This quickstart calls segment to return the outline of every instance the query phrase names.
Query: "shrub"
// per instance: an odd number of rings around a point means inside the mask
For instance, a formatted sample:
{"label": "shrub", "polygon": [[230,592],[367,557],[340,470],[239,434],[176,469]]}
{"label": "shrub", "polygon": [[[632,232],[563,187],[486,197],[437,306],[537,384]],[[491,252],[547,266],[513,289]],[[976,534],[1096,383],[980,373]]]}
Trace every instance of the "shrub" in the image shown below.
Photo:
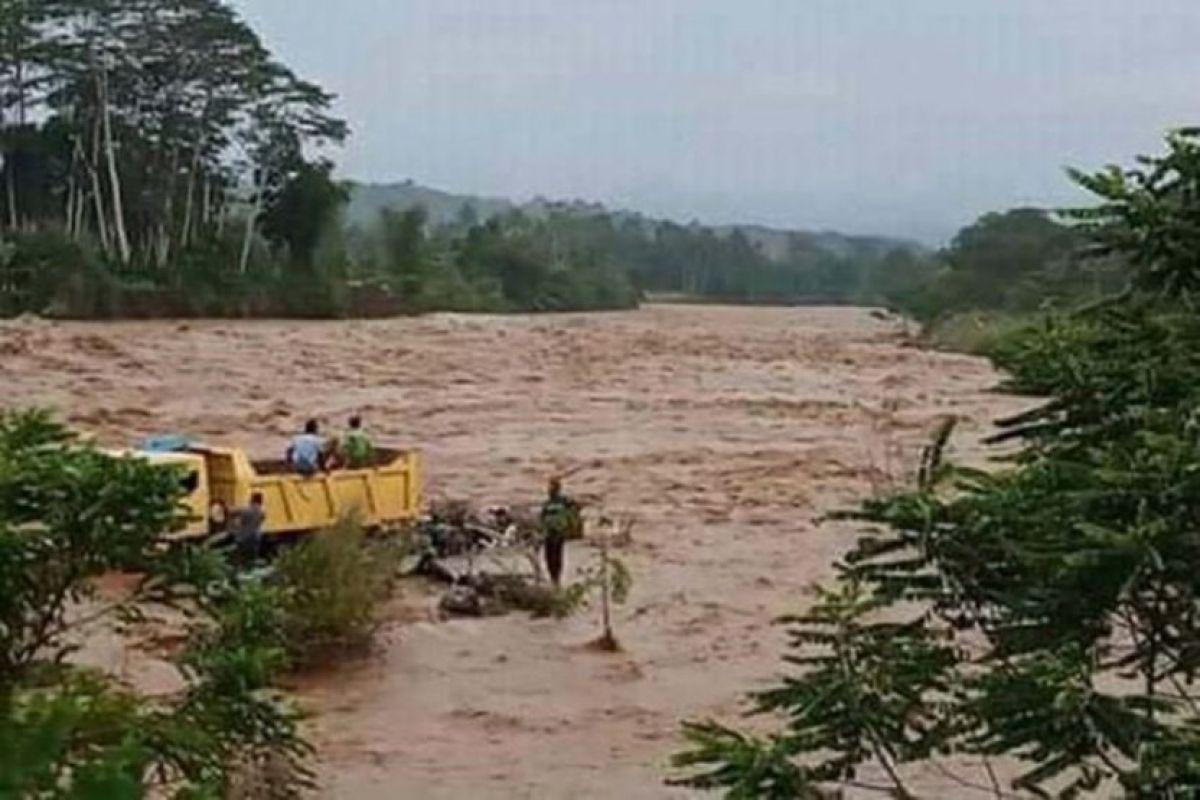
{"label": "shrub", "polygon": [[1089,353],[1100,352],[1095,346],[1104,335],[1103,329],[1097,325],[1097,318],[1055,314],[1046,316],[1039,321],[1012,327],[991,337],[981,352],[1010,374],[1003,387],[1008,391],[1025,394],[1043,395],[1052,393],[1077,373],[1084,357]]}
{"label": "shrub", "polygon": [[1014,336],[1018,336],[1034,324],[1033,319],[1027,315],[1016,315],[1002,312],[970,311],[951,315],[931,324],[925,333],[935,348],[978,355],[990,355],[997,347],[1001,347]]}
{"label": "shrub", "polygon": [[0,265],[11,277],[11,288],[0,293],[0,317],[28,312],[58,316],[87,318],[108,315],[115,311],[119,300],[116,281],[97,250],[88,243],[73,240],[60,231],[47,230],[15,234],[4,246],[3,261]]}
{"label": "shrub", "polygon": [[278,584],[284,609],[283,634],[290,655],[298,665],[313,665],[334,652],[361,650],[369,646],[379,625],[378,606],[389,596],[398,573],[402,547],[393,541],[369,541],[361,525],[353,519],[344,519],[334,527],[311,536],[281,555],[276,564]]}
{"label": "shrub", "polygon": [[[215,553],[187,549],[162,550],[159,537],[178,522],[179,475],[141,460],[111,458],[77,442],[46,414],[39,412],[0,412],[0,796],[89,798],[161,796],[218,797],[228,792],[240,763],[272,761],[288,767],[272,788],[276,795],[292,796],[309,783],[304,763],[309,751],[297,730],[297,717],[272,690],[272,682],[284,664],[275,615],[278,604],[267,587],[239,586]],[[185,687],[177,697],[147,697],[104,674],[74,666],[69,662],[83,620],[137,620],[150,603],[182,603],[196,621],[185,652],[176,662]],[[94,578],[112,571],[136,572],[144,577],[131,595],[115,607],[93,601]]]}

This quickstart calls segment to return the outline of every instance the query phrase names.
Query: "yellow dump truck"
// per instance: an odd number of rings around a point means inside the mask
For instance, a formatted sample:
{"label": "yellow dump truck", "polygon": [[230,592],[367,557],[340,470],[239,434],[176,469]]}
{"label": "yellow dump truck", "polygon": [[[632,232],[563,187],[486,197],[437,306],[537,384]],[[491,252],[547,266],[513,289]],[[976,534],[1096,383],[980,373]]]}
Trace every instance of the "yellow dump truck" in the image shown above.
{"label": "yellow dump truck", "polygon": [[179,539],[200,537],[223,530],[231,510],[246,506],[255,492],[263,495],[265,518],[262,532],[267,536],[299,533],[328,527],[344,515],[353,514],[367,527],[384,526],[412,519],[419,515],[421,499],[420,457],[414,452],[376,448],[373,466],[360,469],[338,469],[307,477],[294,473],[283,461],[253,461],[240,449],[190,446],[174,452],[137,451],[136,456],[181,470],[186,491],[187,525],[170,536]]}

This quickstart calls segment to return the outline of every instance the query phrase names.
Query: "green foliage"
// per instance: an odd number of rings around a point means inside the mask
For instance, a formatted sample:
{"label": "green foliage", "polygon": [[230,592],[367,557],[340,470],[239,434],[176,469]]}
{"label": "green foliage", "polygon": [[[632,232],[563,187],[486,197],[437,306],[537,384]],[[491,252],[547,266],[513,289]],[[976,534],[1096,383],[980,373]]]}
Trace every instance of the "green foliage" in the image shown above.
{"label": "green foliage", "polygon": [[1070,216],[1090,238],[1092,255],[1113,256],[1127,261],[1134,270],[1134,285],[1141,290],[1188,298],[1200,287],[1200,269],[1197,265],[1195,246],[1197,242],[1195,186],[1196,177],[1200,172],[1200,128],[1186,128],[1170,133],[1167,138],[1168,151],[1165,155],[1141,158],[1136,169],[1124,169],[1114,166],[1094,174],[1071,170],[1073,180],[1102,200],[1097,206],[1072,212]]}
{"label": "green foliage", "polygon": [[[23,260],[43,266],[31,273],[32,289],[0,281],[0,314],[53,311],[73,316],[111,316],[133,313],[335,313],[325,296],[328,281],[313,271],[317,244],[346,195],[329,179],[330,165],[304,161],[305,145],[342,141],[346,125],[328,114],[333,97],[276,61],[251,28],[221,0],[146,3],[139,0],[7,0],[0,15],[0,229],[16,241]],[[223,245],[236,224],[239,241],[231,255]],[[274,304],[265,308],[259,290],[266,284]],[[124,297],[131,284],[139,287],[134,299]]]}
{"label": "green foliage", "polygon": [[924,333],[925,339],[935,347],[940,349],[977,355],[992,356],[996,351],[1010,348],[1031,326],[1036,324],[1036,319],[1028,315],[1003,312],[967,311],[941,318],[929,324]]}
{"label": "green foliage", "polygon": [[[4,412],[0,414],[0,796],[58,798],[219,797],[230,787],[240,771],[256,763],[283,764],[273,790],[290,797],[311,782],[304,765],[309,751],[297,731],[297,718],[271,689],[273,679],[286,664],[278,599],[273,589],[236,584],[226,566],[211,553],[160,547],[161,535],[178,523],[179,474],[139,459],[111,457],[73,441],[65,430],[42,412]],[[70,659],[82,621],[137,622],[151,604],[176,603],[196,620],[187,647],[176,663],[185,685],[178,696],[145,697],[105,675],[72,665]],[[117,570],[142,576],[130,596],[117,599],[96,596],[95,578]]]}
{"label": "green foliage", "polygon": [[387,208],[381,212],[378,224],[378,233],[380,253],[383,261],[383,272],[392,289],[419,307],[422,293],[430,291],[429,286],[431,268],[425,232],[426,219],[423,209],[417,208],[399,214]]}
{"label": "green foliage", "polygon": [[672,758],[675,769],[691,773],[688,777],[671,783],[695,789],[721,792],[730,800],[826,800],[834,795],[825,792],[807,775],[806,771],[791,760],[794,753],[783,740],[766,740],[755,738],[713,722],[688,722],[683,725],[684,736],[691,749]]}
{"label": "green foliage", "polygon": [[278,193],[270,199],[263,213],[262,226],[264,235],[270,240],[287,246],[291,261],[299,271],[310,271],[314,269],[317,250],[324,232],[339,223],[338,213],[348,200],[348,189],[332,180],[333,163],[326,161],[315,163],[300,163],[297,170],[281,187]]}
{"label": "green foliage", "polygon": [[[926,322],[953,347],[961,344],[969,351],[987,348],[980,336],[1004,335],[1006,331],[988,331],[997,325],[1008,328],[1007,318],[1019,319],[1049,307],[1068,310],[1093,301],[1122,288],[1127,278],[1123,260],[1111,252],[1104,258],[1088,257],[1083,228],[1063,223],[1043,210],[1025,208],[987,214],[961,231],[935,261],[917,265],[893,264],[901,269],[875,277],[885,303]],[[892,275],[908,275],[908,280],[895,280]],[[970,324],[980,318],[983,324]]]}
{"label": "green foliage", "polygon": [[313,535],[282,554],[276,562],[278,605],[281,613],[282,637],[291,658],[297,664],[310,664],[334,654],[361,649],[369,645],[379,624],[379,605],[389,596],[398,573],[402,554],[400,547],[392,541],[368,541],[361,526],[352,519],[345,519],[333,528]]}
{"label": "green foliage", "polygon": [[253,583],[211,583],[203,603],[215,621],[197,625],[180,663],[194,677],[186,696],[173,717],[178,726],[170,732],[180,740],[172,741],[186,767],[183,771],[203,775],[211,785],[228,788],[232,783],[268,779],[263,795],[290,797],[312,786],[312,774],[307,762],[313,752],[298,731],[301,715],[288,707],[281,693],[274,686],[278,676],[292,667],[285,593],[274,587]]}
{"label": "green foliage", "polygon": [[550,617],[556,619],[565,619],[587,607],[591,592],[596,588],[593,583],[577,581],[557,589],[549,585],[536,587],[521,598],[522,602],[518,607],[524,608],[537,618]]}
{"label": "green foliage", "polygon": [[273,315],[292,317],[333,317],[345,314],[346,255],[337,225],[331,223],[317,239],[304,244],[313,248],[304,264],[291,257],[288,242],[272,243],[258,237],[253,240],[248,271],[238,271],[241,240],[233,229],[190,245],[176,256],[170,273],[124,268],[107,259],[86,242],[77,242],[58,230],[15,234],[7,244],[9,263],[0,266],[0,272],[13,277],[0,288],[0,317],[30,312],[63,318],[94,318],[188,316],[233,317]]}
{"label": "green foliage", "polygon": [[625,604],[632,586],[632,575],[622,560],[612,557],[609,535],[606,530],[601,536],[597,560],[580,570],[580,579],[561,593],[565,608],[567,603],[582,605],[586,604],[590,593],[599,593],[602,618],[602,636],[593,643],[603,650],[618,652],[620,646],[613,632],[612,615],[612,606]]}
{"label": "green foliage", "polygon": [[49,310],[60,316],[79,317],[105,316],[114,312],[119,302],[117,285],[102,256],[89,240],[75,241],[53,230],[28,233],[14,232],[7,243],[8,259],[1,269],[11,277],[8,291],[0,291],[0,314],[15,314],[30,310]]}
{"label": "green foliage", "polygon": [[[66,674],[54,687],[36,687],[20,690],[8,698],[0,733],[0,797],[24,797],[119,798],[141,798],[146,793],[139,777],[150,763],[149,730],[154,721],[136,697],[114,687],[98,676],[80,672]],[[63,792],[64,781],[69,789]]]}
{"label": "green foliage", "polygon": [[438,310],[499,312],[506,311],[562,311],[631,308],[637,304],[639,297],[624,269],[603,263],[562,243],[557,221],[535,221],[518,214],[463,229],[429,230],[426,215],[420,207],[400,213],[385,208],[373,229],[358,233],[352,251],[357,276],[380,281],[399,297],[405,309],[416,312]]}
{"label": "green foliage", "polygon": [[1036,287],[1039,277],[1056,262],[1070,258],[1078,247],[1078,237],[1072,229],[1058,223],[1040,209],[1021,208],[1002,213],[990,213],[958,233],[944,255],[949,271],[948,279],[956,288],[957,300],[969,307],[1009,306],[1025,287],[1021,285],[1031,277]]}
{"label": "green foliage", "polygon": [[[953,647],[936,641],[922,619],[894,623],[870,621],[888,603],[851,578],[835,590],[817,589],[818,601],[806,614],[781,620],[789,625],[791,646],[799,652],[787,661],[803,670],[802,676],[786,678],[779,687],[754,694],[754,713],[779,713],[789,720],[787,735],[754,743],[715,723],[689,725],[684,734],[696,749],[675,758],[676,767],[707,769],[680,782],[696,788],[725,789],[728,797],[818,797],[823,786],[832,783],[856,784],[863,763],[877,763],[894,776],[895,764],[927,757],[944,741],[950,721],[942,715],[944,704],[931,699],[950,694],[957,657]],[[801,754],[814,754],[814,758],[800,767],[787,760]],[[765,794],[740,794],[752,786],[760,788]]]}
{"label": "green foliage", "polygon": [[984,473],[941,463],[945,428],[929,452],[917,488],[867,503],[847,516],[866,530],[839,565],[839,589],[823,591],[814,609],[792,621],[792,672],[775,688],[754,696],[755,709],[784,715],[784,730],[756,741],[710,725],[689,728],[693,749],[678,760],[693,785],[739,792],[766,765],[768,775],[791,781],[798,795],[857,781],[861,764],[884,770],[891,793],[913,796],[904,778],[906,764],[938,765],[942,753],[1013,760],[1021,772],[1009,788],[1044,796],[1190,797],[1200,789],[1200,717],[1193,682],[1200,668],[1200,546],[1195,509],[1200,506],[1200,324],[1191,306],[1193,260],[1182,256],[1200,246],[1195,196],[1182,189],[1200,178],[1200,159],[1191,159],[1189,136],[1170,138],[1170,157],[1144,160],[1150,174],[1165,168],[1175,179],[1144,193],[1140,176],[1123,185],[1111,173],[1083,180],[1106,199],[1101,214],[1083,213],[1101,253],[1136,264],[1135,291],[1004,337],[992,346],[994,358],[1012,372],[1012,388],[1048,396],[1038,407],[1001,423],[996,439],[1018,444],[1004,466]]}
{"label": "green foliage", "polygon": [[58,660],[70,650],[62,639],[67,626],[65,616],[68,606],[89,596],[88,580],[109,571],[138,569],[155,561],[154,545],[160,535],[174,525],[178,480],[169,470],[153,470],[131,459],[116,459],[70,444],[67,433],[42,412],[0,412],[0,586],[6,587],[0,594],[0,684],[18,679],[41,659]]}
{"label": "green foliage", "polygon": [[1021,325],[1007,326],[987,339],[986,345],[977,352],[991,358],[996,365],[1008,373],[1003,387],[1012,393],[1040,396],[1053,394],[1078,376],[1085,360],[1091,362],[1093,355],[1102,352],[1099,346],[1108,336],[1094,313],[1087,315],[1046,314],[1039,320],[1027,320]]}

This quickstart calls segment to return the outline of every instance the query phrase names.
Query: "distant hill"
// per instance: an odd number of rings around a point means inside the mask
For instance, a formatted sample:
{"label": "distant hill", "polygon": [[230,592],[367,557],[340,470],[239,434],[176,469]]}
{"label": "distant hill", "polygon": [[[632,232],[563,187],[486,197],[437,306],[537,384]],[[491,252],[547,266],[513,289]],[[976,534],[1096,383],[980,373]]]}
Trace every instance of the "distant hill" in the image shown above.
{"label": "distant hill", "polygon": [[[354,184],[347,213],[349,223],[364,227],[373,224],[382,208],[390,208],[401,211],[422,205],[426,210],[433,225],[451,224],[461,219],[466,206],[475,218],[482,220],[518,209],[533,216],[541,216],[551,208],[578,214],[611,213],[618,217],[639,219],[650,228],[666,222],[629,211],[608,209],[601,204],[576,200],[563,202],[540,198],[521,204],[502,198],[458,194],[420,185],[410,180],[399,183],[381,184]],[[927,251],[924,246],[912,240],[885,237],[848,235],[832,231],[787,230],[758,225],[712,225],[713,230],[728,235],[738,229],[772,259],[781,259],[797,240],[808,246],[843,256],[853,253],[872,252],[882,254],[899,247],[917,253]]]}
{"label": "distant hill", "polygon": [[347,213],[348,223],[364,227],[373,224],[382,208],[391,208],[400,212],[422,205],[429,214],[431,222],[436,225],[448,224],[457,221],[464,206],[470,205],[481,220],[504,213],[515,208],[515,204],[505,199],[480,197],[455,194],[419,185],[410,180],[401,183],[381,184],[354,184]]}
{"label": "distant hill", "polygon": [[767,256],[776,260],[783,259],[797,238],[806,245],[841,256],[848,256],[853,253],[877,255],[881,256],[897,248],[908,250],[915,253],[924,253],[929,249],[915,241],[890,237],[850,235],[832,231],[821,231],[787,230],[755,225],[718,225],[713,229],[728,236],[738,229]]}

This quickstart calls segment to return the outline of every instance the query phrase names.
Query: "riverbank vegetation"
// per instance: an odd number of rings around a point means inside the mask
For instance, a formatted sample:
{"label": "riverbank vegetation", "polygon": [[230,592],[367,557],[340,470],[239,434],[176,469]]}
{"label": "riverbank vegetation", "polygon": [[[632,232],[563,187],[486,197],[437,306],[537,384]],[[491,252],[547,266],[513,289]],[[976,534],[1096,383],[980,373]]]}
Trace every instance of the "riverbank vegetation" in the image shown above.
{"label": "riverbank vegetation", "polygon": [[[62,798],[216,797],[295,797],[312,786],[311,749],[300,733],[301,714],[279,684],[293,670],[335,664],[369,650],[380,623],[379,611],[399,576],[402,545],[396,540],[369,541],[353,519],[315,535],[280,555],[272,575],[238,572],[218,550],[180,543],[164,548],[162,535],[181,524],[181,473],[143,460],[109,456],[79,442],[44,412],[0,412],[0,719],[0,796]],[[102,659],[105,645],[128,649],[119,670]],[[149,673],[127,669],[134,650],[138,658],[160,665]]]}
{"label": "riverbank vegetation", "polygon": [[1098,199],[1098,205],[1070,215],[1077,225],[1071,232],[1101,264],[1124,263],[1130,272],[1125,287],[1086,306],[1047,317],[996,349],[996,360],[1011,373],[1010,389],[1045,397],[1028,412],[1000,422],[995,439],[1018,446],[998,468],[984,472],[947,463],[943,457],[953,424],[945,424],[924,457],[916,487],[866,503],[848,516],[865,530],[806,613],[784,620],[791,633],[788,677],[751,697],[752,710],[783,720],[777,732],[753,736],[709,720],[687,725],[691,749],[677,758],[686,785],[723,791],[727,797],[825,797],[847,785],[907,799],[922,796],[913,775],[934,773],[991,796],[1192,797],[1200,786],[1200,702],[1193,682],[1200,666],[1197,563],[1200,456],[1196,411],[1200,403],[1200,334],[1194,305],[1200,232],[1192,223],[1200,209],[1194,187],[1200,179],[1200,132],[1186,131],[1170,136],[1166,155],[1139,160],[1139,168],[1076,176]]}
{"label": "riverbank vegetation", "polygon": [[283,65],[239,16],[221,0],[185,0],[173,3],[132,0],[9,0],[0,11],[0,316],[28,312],[80,317],[195,315],[316,316],[454,308],[501,311],[628,307],[638,299],[626,272],[571,248],[555,248],[538,225],[515,219],[475,222],[453,232],[431,230],[418,211],[385,215],[366,233],[348,229],[341,220],[349,189],[335,180],[329,152],[348,135],[348,126],[331,112],[333,96]]}
{"label": "riverbank vegetation", "polygon": [[[228,567],[211,552],[162,549],[161,534],[178,523],[179,474],[137,460],[112,458],[73,440],[63,428],[39,412],[0,413],[0,602],[0,795],[7,797],[222,797],[238,784],[270,772],[273,796],[291,796],[309,784],[308,748],[298,731],[299,717],[274,686],[289,663],[281,638],[279,607],[268,586],[236,582]],[[111,639],[126,627],[152,624],[155,614],[186,611],[185,639],[166,656],[174,666],[177,684],[147,695],[76,653],[87,636]],[[98,581],[122,574],[137,577],[133,585],[103,590]]]}

